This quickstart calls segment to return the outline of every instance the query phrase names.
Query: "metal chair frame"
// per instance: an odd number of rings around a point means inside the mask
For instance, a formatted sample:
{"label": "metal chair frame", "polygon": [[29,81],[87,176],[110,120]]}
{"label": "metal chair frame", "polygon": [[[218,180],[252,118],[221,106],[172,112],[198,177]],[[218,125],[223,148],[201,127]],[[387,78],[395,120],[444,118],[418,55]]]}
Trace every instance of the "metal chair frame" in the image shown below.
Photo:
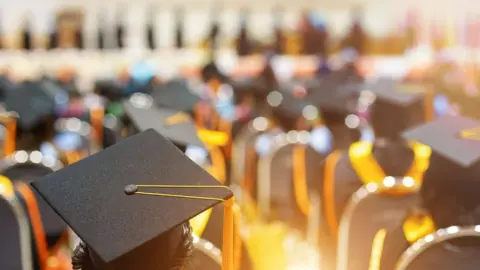
{"label": "metal chair frame", "polygon": [[[274,140],[274,145],[273,149],[269,154],[259,158],[259,160],[257,188],[258,208],[261,215],[266,217],[270,213],[271,203],[271,167],[274,156],[285,147],[297,144],[302,142],[288,140],[287,134],[281,132]],[[321,208],[319,195],[313,194],[308,194],[311,199],[310,204],[310,211],[307,222],[307,234],[313,243],[317,240],[319,224],[320,224],[320,208]]]}
{"label": "metal chair frame", "polygon": [[[49,157],[44,156],[38,151],[28,152],[23,150],[15,152],[11,155],[0,161],[0,172],[17,165],[23,165],[23,164],[44,166],[45,167],[56,171],[64,167],[64,164],[60,160]],[[35,152],[38,156],[38,160],[33,156]]]}
{"label": "metal chair frame", "polygon": [[242,130],[241,130],[237,137],[233,142],[232,147],[233,160],[232,164],[231,175],[232,183],[240,184],[242,182],[243,178],[245,164],[246,152],[246,146],[248,142],[249,138],[250,138],[264,131],[255,129],[251,120]]}
{"label": "metal chair frame", "polygon": [[349,259],[348,251],[350,233],[353,215],[359,204],[368,198],[382,193],[392,191],[399,188],[409,191],[409,195],[415,193],[419,190],[420,186],[414,182],[409,182],[403,181],[409,178],[399,178],[387,177],[384,181],[378,184],[376,183],[370,183],[362,187],[354,193],[348,203],[340,220],[337,249],[337,270],[348,270],[348,257]]}
{"label": "metal chair frame", "polygon": [[33,270],[33,265],[32,254],[30,229],[29,220],[21,204],[18,200],[16,196],[7,196],[4,194],[0,193],[0,199],[1,199],[7,202],[15,216],[18,226],[19,226],[20,248],[22,264],[22,270]]}
{"label": "metal chair frame", "polygon": [[200,238],[196,236],[193,236],[193,241],[195,249],[196,249],[208,256],[210,258],[216,263],[220,266],[222,265],[222,253],[220,249],[216,247],[210,242],[204,239]]}
{"label": "metal chair frame", "polygon": [[404,270],[408,269],[409,265],[422,254],[427,250],[435,245],[440,244],[447,241],[463,237],[480,237],[480,224],[475,226],[464,227],[456,226],[452,226],[444,229],[440,229],[435,232],[428,235],[418,240],[405,251],[401,256],[397,263],[396,270]]}

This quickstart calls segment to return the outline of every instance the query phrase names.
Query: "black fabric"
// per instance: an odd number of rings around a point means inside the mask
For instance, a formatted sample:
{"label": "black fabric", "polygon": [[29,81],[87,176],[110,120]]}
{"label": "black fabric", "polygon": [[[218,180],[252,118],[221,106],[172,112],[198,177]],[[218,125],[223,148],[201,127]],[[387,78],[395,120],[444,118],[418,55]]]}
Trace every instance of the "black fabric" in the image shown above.
{"label": "black fabric", "polygon": [[[176,198],[135,194],[127,195],[124,190],[127,185],[207,185],[219,185],[218,181],[194,163],[165,138],[153,130],[148,130],[125,139],[118,143],[37,181],[32,184],[52,207],[105,263],[114,264],[129,261],[148,261],[153,260],[141,252],[144,246],[156,245],[158,249],[166,250],[177,245],[175,238],[171,238],[170,230],[218,203],[218,201]],[[182,194],[227,199],[232,196],[231,191],[225,188],[171,189],[142,188],[138,191],[174,194]],[[168,260],[168,254],[159,252]]]}
{"label": "black fabric", "polygon": [[[47,238],[48,246],[53,247],[67,229],[67,225],[63,221],[52,209],[42,197],[35,190],[31,190],[35,195],[41,216],[45,232]],[[8,168],[1,171],[1,174],[9,178],[12,182],[21,181],[26,183],[30,183],[52,172],[52,169],[38,164],[19,164]]]}
{"label": "black fabric", "polygon": [[189,119],[181,123],[168,125],[164,123],[168,118],[182,112],[163,108],[157,108],[154,104],[149,108],[138,108],[130,101],[125,101],[124,106],[125,114],[138,131],[143,131],[152,128],[176,144],[184,146],[189,145],[193,145],[203,147],[204,145],[197,135],[196,128],[193,122],[193,119]]}
{"label": "black fabric", "polygon": [[462,237],[461,241],[469,238],[477,243],[475,246],[463,247],[455,246],[452,242],[447,242],[435,245],[427,250],[411,263],[407,270],[421,270],[425,269],[446,270],[454,269],[463,270],[477,270],[480,264],[480,244],[477,237]]}
{"label": "black fabric", "polygon": [[[388,229],[384,242],[382,253],[381,252],[380,270],[390,270],[395,269],[396,264],[398,260],[402,254],[411,244],[405,239],[403,228],[403,222],[401,222],[395,226]],[[425,269],[437,269],[435,268],[422,268]]]}
{"label": "black fabric", "polygon": [[10,91],[6,97],[5,104],[7,110],[17,112],[19,116],[18,127],[24,130],[29,130],[40,124],[45,119],[53,116],[55,112],[55,95],[51,95],[44,87],[41,83],[33,82],[25,82],[12,91]]}
{"label": "black fabric", "polygon": [[0,254],[1,268],[7,270],[13,270],[22,269],[21,247],[20,236],[20,228],[12,208],[9,204],[4,198],[0,196],[0,214],[1,228],[0,233],[1,237],[0,246]]}
{"label": "black fabric", "polygon": [[[271,165],[271,196],[272,214],[271,219],[283,221],[302,232],[304,232],[307,226],[305,217],[300,210],[296,201],[295,196],[293,182],[293,152],[295,145],[288,145],[281,148],[273,157]],[[306,151],[305,163],[306,169],[308,190],[312,192],[314,189],[312,188],[319,176],[320,172],[318,168],[322,162],[324,157],[314,150],[307,146]]]}
{"label": "black fabric", "polygon": [[[355,192],[363,186],[363,183],[353,168],[348,155],[348,150],[344,150],[335,167],[334,192],[334,201],[336,216],[339,222],[350,199]],[[328,256],[321,256],[325,260],[321,263],[330,267],[336,263],[336,244],[334,236],[331,233],[328,227],[325,219],[324,212],[322,212],[321,232],[320,247],[322,254],[328,254]],[[403,168],[399,167],[396,170],[406,173],[413,159],[403,158],[398,157],[396,160],[402,160],[402,163],[398,166],[404,166]],[[323,169],[321,169],[322,175],[319,176],[316,186],[320,194],[323,194],[324,180]],[[321,197],[322,201],[322,206],[326,204],[324,197]],[[384,161],[378,160],[377,162],[380,164]]]}
{"label": "black fabric", "polygon": [[[356,173],[352,166],[348,153],[345,153],[339,160],[335,169],[335,181],[334,185],[335,203],[337,218],[341,217],[346,206],[351,197],[363,184],[363,183]],[[396,156],[395,160],[397,161],[396,166],[394,170],[401,173],[397,174],[389,174],[393,171],[385,171],[386,176],[404,176],[410,167],[413,161],[413,155],[411,156]],[[374,151],[373,155],[379,165],[387,162],[380,156],[376,156]],[[393,159],[393,157],[385,155],[385,158]]]}
{"label": "black fabric", "polygon": [[[384,229],[390,230],[397,227],[401,224],[408,211],[418,203],[416,195],[396,196],[385,194],[379,194],[367,198],[358,205],[352,216],[351,225],[348,242],[348,265],[347,269],[351,270],[364,269],[368,269],[372,248],[373,241],[376,234],[379,230]],[[401,246],[401,241],[394,244]]]}
{"label": "black fabric", "polygon": [[173,109],[180,111],[186,112],[192,114],[195,106],[200,100],[200,98],[197,94],[192,92],[188,85],[187,81],[180,79],[172,80],[162,85],[154,87],[152,92],[152,96],[154,100],[158,106]]}
{"label": "black fabric", "polygon": [[469,167],[475,165],[480,159],[480,144],[477,140],[465,139],[460,136],[461,131],[478,128],[480,123],[467,117],[453,116],[446,116],[423,125],[411,129],[404,132],[402,136],[407,139],[415,140],[427,145],[431,146],[433,151],[451,161],[453,166]]}

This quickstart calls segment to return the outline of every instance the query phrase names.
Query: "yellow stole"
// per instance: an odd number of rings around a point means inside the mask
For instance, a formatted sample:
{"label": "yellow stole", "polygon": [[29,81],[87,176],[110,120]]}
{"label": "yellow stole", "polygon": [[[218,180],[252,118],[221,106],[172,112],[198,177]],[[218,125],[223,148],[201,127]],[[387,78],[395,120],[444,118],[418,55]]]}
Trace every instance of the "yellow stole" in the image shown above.
{"label": "yellow stole", "polygon": [[[349,149],[349,158],[354,170],[364,184],[375,183],[381,183],[387,175],[385,173],[372,154],[373,144],[365,141],[361,141],[359,142],[353,143]],[[417,184],[421,183],[423,179],[423,175],[429,165],[429,160],[431,153],[431,148],[422,144],[414,142],[409,142],[410,146],[414,153],[414,160],[411,166],[405,176],[408,176],[414,179]]]}

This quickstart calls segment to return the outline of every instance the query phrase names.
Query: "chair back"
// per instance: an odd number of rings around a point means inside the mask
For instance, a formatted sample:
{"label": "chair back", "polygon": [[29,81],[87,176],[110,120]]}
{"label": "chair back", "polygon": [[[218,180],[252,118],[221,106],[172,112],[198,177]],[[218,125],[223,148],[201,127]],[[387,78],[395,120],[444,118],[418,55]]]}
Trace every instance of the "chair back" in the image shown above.
{"label": "chair back", "polygon": [[[337,270],[368,269],[371,248],[376,233],[381,229],[392,229],[398,226],[403,220],[411,208],[417,204],[417,192],[419,188],[410,177],[400,178],[386,177],[384,181],[379,184],[371,183],[364,186],[354,193],[346,207],[340,222],[338,243],[337,250]],[[402,193],[395,192],[402,189]]]}
{"label": "chair back", "polygon": [[221,270],[222,266],[222,254],[221,250],[216,247],[210,242],[201,238],[194,236],[194,249],[192,263],[194,264],[192,269],[201,270]]}
{"label": "chair back", "polygon": [[33,264],[31,248],[31,238],[28,218],[21,204],[18,200],[13,190],[13,187],[9,180],[3,177],[0,180],[0,223],[2,224],[0,230],[0,261],[3,269],[33,270]]}
{"label": "chair back", "polygon": [[[397,263],[397,270],[418,269],[450,269],[469,270],[478,269],[480,262],[480,225],[466,227],[452,226],[448,228],[441,229],[418,240],[404,252]],[[467,246],[456,245],[454,241],[461,241],[463,240],[472,241],[476,244]]]}

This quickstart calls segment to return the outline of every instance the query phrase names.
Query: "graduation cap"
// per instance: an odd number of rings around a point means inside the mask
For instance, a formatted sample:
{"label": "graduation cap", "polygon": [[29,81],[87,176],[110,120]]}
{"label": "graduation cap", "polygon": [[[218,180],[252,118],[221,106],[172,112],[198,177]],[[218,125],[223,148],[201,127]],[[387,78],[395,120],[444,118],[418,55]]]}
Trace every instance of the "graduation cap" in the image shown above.
{"label": "graduation cap", "polygon": [[16,112],[19,116],[18,124],[21,129],[28,130],[40,124],[45,118],[53,116],[55,113],[56,106],[55,97],[59,91],[49,88],[39,82],[24,82],[13,91],[9,92],[5,100],[6,110]]}
{"label": "graduation cap", "polygon": [[124,91],[123,87],[118,81],[110,79],[104,79],[102,80],[96,80],[94,88],[94,92],[102,96],[103,96],[112,101],[116,101],[122,99]]}
{"label": "graduation cap", "polygon": [[201,140],[198,138],[193,119],[187,114],[180,111],[164,108],[156,107],[150,96],[143,94],[135,94],[128,100],[124,102],[125,115],[127,116],[134,128],[134,133],[140,132],[152,128],[180,147],[184,147],[188,145],[204,146]]}
{"label": "graduation cap", "polygon": [[[437,195],[440,199],[450,203],[457,203],[467,209],[471,207],[476,208],[478,204],[478,197],[476,193],[478,189],[478,176],[480,169],[480,123],[469,118],[458,116],[445,116],[406,131],[401,136],[406,139],[417,141],[431,147],[432,153],[429,168],[425,174],[422,189],[439,191],[444,194]],[[429,194],[422,194],[422,196],[429,196]],[[453,195],[455,201],[451,201],[452,197]]]}
{"label": "graduation cap", "polygon": [[200,100],[200,96],[193,92],[188,86],[188,82],[184,80],[179,79],[177,80],[172,80],[162,85],[156,86],[154,87],[151,95],[154,101],[158,106],[172,109],[188,113],[193,114],[196,105]]}
{"label": "graduation cap", "polygon": [[459,116],[445,116],[420,126],[405,131],[401,136],[407,139],[418,141],[431,147],[433,152],[444,157],[453,163],[466,168],[473,166],[479,163],[480,159],[480,123],[471,119]]}
{"label": "graduation cap", "polygon": [[95,267],[101,269],[111,268],[118,269],[170,269],[181,257],[179,250],[185,249],[184,245],[191,237],[185,233],[185,223],[195,216],[221,202],[225,203],[223,263],[223,270],[233,270],[232,244],[233,240],[233,195],[231,191],[216,180],[182,153],[170,142],[154,130],[148,130],[123,140],[113,146],[32,183],[32,185],[85,243]]}
{"label": "graduation cap", "polygon": [[276,91],[272,91],[267,97],[267,101],[270,106],[272,110],[272,114],[274,118],[278,123],[281,126],[286,130],[293,130],[297,129],[297,124],[300,119],[304,119],[308,122],[313,122],[319,119],[319,113],[318,108],[308,101],[304,99],[294,97],[292,94]]}
{"label": "graduation cap", "polygon": [[425,86],[412,84],[405,84],[394,80],[386,79],[380,79],[375,82],[366,84],[364,90],[372,92],[376,96],[375,101],[371,107],[370,112],[372,126],[378,136],[387,138],[396,137],[403,131],[418,124],[422,124],[429,114],[425,112],[431,110],[430,94]]}

